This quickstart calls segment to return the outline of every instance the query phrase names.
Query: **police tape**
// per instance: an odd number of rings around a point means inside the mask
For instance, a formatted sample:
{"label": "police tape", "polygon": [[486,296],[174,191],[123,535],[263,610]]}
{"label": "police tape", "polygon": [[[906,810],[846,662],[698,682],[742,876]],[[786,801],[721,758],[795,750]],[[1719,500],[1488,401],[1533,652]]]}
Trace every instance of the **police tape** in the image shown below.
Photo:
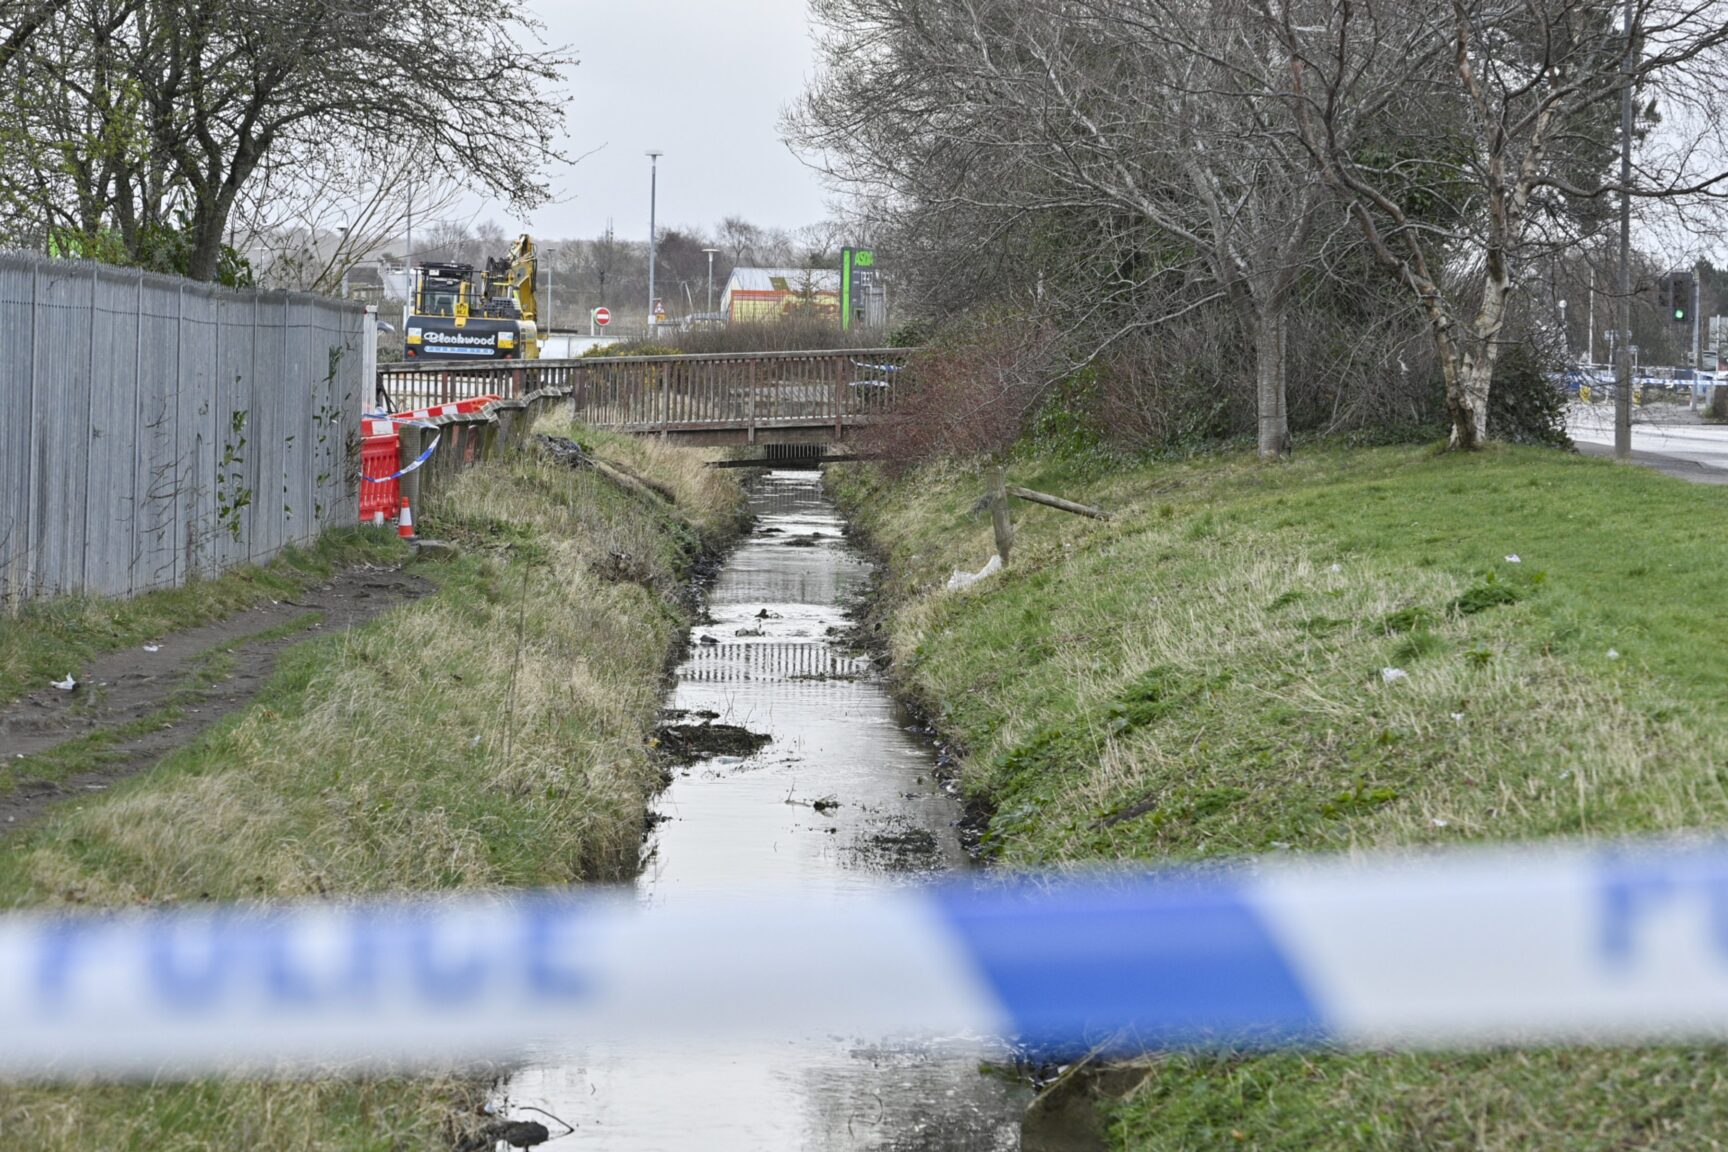
{"label": "police tape", "polygon": [[[436,427],[418,413],[406,417],[389,415],[380,411],[365,414],[363,418],[363,432],[366,437],[393,436],[395,426],[401,425],[425,428]],[[386,476],[375,477],[362,474],[362,481],[373,483],[390,483],[417,470],[429,459],[438,446],[441,439],[441,432],[437,432],[428,446],[409,464]]]}
{"label": "police tape", "polygon": [[277,1072],[286,1067],[413,1068],[511,1056],[538,1040],[628,1042],[645,1038],[1006,1037],[1054,1055],[1220,1046],[1328,1045],[1451,1048],[1511,1044],[1675,1042],[1728,1040],[1728,844],[1456,853],[1366,861],[1272,862],[1237,869],[1010,881],[1004,885],[889,889],[813,903],[782,894],[641,909],[628,894],[544,893],[418,902],[164,909],[76,915],[13,914],[0,922],[0,1074],[11,1076]]}
{"label": "police tape", "polygon": [[[434,434],[432,441],[419,455],[416,459],[389,475],[381,477],[363,476],[363,480],[373,483],[385,483],[394,481],[417,470],[429,459],[439,445],[442,433]],[[397,421],[401,423],[409,423],[405,421]]]}

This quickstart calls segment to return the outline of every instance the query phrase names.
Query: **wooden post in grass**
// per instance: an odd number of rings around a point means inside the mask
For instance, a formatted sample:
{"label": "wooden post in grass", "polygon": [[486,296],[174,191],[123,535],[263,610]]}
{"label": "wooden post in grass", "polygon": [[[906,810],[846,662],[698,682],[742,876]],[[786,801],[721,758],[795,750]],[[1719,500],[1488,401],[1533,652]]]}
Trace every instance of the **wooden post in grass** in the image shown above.
{"label": "wooden post in grass", "polygon": [[1110,515],[1103,510],[1063,499],[1059,497],[1014,485],[1007,485],[1006,490],[1007,494],[1024,500],[1074,514],[1105,521],[1110,520]]}
{"label": "wooden post in grass", "polygon": [[1012,539],[1012,526],[1009,513],[1004,472],[1000,466],[993,470],[990,491],[990,506],[997,552],[1004,566],[1008,562]]}

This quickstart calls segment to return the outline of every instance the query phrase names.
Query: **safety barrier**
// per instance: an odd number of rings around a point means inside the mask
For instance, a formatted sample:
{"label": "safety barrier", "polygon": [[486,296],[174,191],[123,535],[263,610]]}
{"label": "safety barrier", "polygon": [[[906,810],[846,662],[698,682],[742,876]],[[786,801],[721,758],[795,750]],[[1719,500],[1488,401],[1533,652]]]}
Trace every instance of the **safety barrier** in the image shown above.
{"label": "safety barrier", "polygon": [[414,1066],[511,1055],[548,1036],[599,1042],[673,1041],[697,1034],[734,1038],[970,1036],[1014,1038],[1048,1056],[1177,1048],[1306,1045],[1419,1048],[1728,1040],[1728,844],[1697,846],[1619,844],[1310,863],[1274,858],[1235,868],[890,889],[818,900],[778,893],[642,909],[631,895],[540,894],[394,904],[311,904],[268,909],[170,908],[91,914],[14,914],[0,920],[0,1074],[14,1076],[265,1071],[338,1060],[347,1068]]}
{"label": "safety barrier", "polygon": [[362,478],[359,495],[359,520],[364,524],[396,519],[402,502],[400,477],[423,463],[435,449],[439,441],[437,437],[413,460],[401,462],[399,425],[410,422],[427,422],[439,417],[474,414],[501,400],[497,395],[486,395],[435,407],[366,418],[363,427],[362,454]]}
{"label": "safety barrier", "polygon": [[400,503],[400,486],[395,474],[398,468],[400,439],[395,423],[386,419],[367,418],[363,422],[361,458],[363,479],[359,486],[359,517],[361,524],[395,519]]}

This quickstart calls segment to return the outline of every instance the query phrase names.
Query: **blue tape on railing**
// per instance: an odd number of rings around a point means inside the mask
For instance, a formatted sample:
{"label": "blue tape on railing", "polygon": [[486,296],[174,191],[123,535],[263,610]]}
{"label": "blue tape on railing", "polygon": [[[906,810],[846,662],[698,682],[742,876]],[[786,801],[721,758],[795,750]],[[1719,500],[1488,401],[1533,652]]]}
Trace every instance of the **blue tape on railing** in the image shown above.
{"label": "blue tape on railing", "polygon": [[1301,1044],[1419,1047],[1728,1041],[1728,845],[1614,845],[1306,863],[1277,859],[1216,871],[1028,880],[978,890],[964,884],[812,898],[786,892],[641,909],[629,893],[520,895],[384,904],[306,904],[259,910],[184,907],[94,915],[13,914],[0,919],[0,1075],[177,1075],[307,1066],[414,1067],[512,1055],[548,1036],[624,1044],[710,1038],[973,1036],[1019,1040],[1049,1055],[1187,1047]]}
{"label": "blue tape on railing", "polygon": [[891,365],[871,364],[855,360],[851,360],[853,366],[869,370],[892,373],[902,370],[903,365]]}

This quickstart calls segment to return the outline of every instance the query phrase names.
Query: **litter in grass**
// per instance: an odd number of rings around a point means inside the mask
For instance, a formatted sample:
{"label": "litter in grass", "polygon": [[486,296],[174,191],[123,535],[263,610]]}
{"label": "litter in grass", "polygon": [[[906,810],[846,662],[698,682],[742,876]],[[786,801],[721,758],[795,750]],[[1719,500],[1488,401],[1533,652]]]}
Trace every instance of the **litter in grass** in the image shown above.
{"label": "litter in grass", "polygon": [[1516,553],[1505,556],[1505,562],[1513,564],[1517,564],[1521,563],[1521,558]]}
{"label": "litter in grass", "polygon": [[1391,684],[1408,678],[1408,673],[1403,669],[1392,667],[1386,667],[1381,670],[1381,676],[1384,683]]}
{"label": "litter in grass", "polygon": [[947,581],[946,588],[951,591],[967,588],[1000,571],[1002,567],[1000,555],[993,555],[987,563],[976,574],[955,570]]}
{"label": "litter in grass", "polygon": [[78,683],[72,674],[68,674],[64,680],[51,682],[51,685],[57,689],[69,692],[77,689]]}

